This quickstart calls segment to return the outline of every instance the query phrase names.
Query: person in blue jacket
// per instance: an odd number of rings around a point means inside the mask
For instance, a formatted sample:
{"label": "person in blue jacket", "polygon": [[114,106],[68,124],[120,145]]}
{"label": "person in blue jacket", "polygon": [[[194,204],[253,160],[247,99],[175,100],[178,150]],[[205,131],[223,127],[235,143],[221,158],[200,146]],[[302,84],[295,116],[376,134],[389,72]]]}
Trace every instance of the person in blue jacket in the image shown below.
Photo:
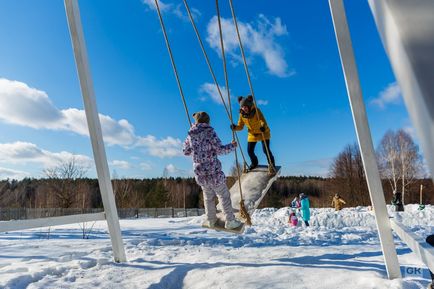
{"label": "person in blue jacket", "polygon": [[310,214],[310,205],[308,197],[303,193],[301,193],[300,196],[301,209],[300,207],[302,218],[306,226],[309,226]]}

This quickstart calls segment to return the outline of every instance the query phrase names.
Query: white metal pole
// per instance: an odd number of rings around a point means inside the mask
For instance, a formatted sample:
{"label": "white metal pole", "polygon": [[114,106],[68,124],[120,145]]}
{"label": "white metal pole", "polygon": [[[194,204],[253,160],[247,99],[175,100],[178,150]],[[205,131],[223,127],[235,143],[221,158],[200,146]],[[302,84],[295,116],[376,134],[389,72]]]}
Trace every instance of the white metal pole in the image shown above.
{"label": "white metal pole", "polygon": [[25,230],[29,229],[45,227],[62,225],[78,223],[95,221],[106,220],[105,213],[102,212],[100,213],[72,215],[54,217],[42,218],[22,220],[2,221],[1,223],[0,232],[5,232]]}
{"label": "white metal pole", "polygon": [[87,53],[78,4],[77,0],[65,0],[64,2],[75,59],[82,93],[87,121],[90,135],[101,194],[112,244],[114,258],[115,262],[126,262],[126,257],[120,227],[118,215],[112,187],[102,133],[92,80],[88,60]]}
{"label": "white metal pole", "polygon": [[385,49],[389,58],[393,71],[401,89],[406,106],[420,141],[424,156],[431,171],[431,176],[434,181],[434,0],[426,0],[397,1],[383,0],[369,0],[370,7]]}
{"label": "white metal pole", "polygon": [[400,238],[412,251],[430,270],[432,272],[434,272],[434,247],[432,247],[427,243],[425,242],[425,238],[421,238],[410,230],[406,229],[404,225],[396,219],[392,219],[391,224],[394,231]]}
{"label": "white metal pole", "polygon": [[394,243],[389,218],[387,211],[383,190],[375,155],[372,139],[362,95],[361,87],[354,55],[351,38],[346,17],[344,5],[342,0],[329,0],[330,7],[336,36],[350,103],[358,141],[360,148],[372,204],[374,209],[379,236],[384,258],[387,272],[389,279],[401,278],[400,268]]}

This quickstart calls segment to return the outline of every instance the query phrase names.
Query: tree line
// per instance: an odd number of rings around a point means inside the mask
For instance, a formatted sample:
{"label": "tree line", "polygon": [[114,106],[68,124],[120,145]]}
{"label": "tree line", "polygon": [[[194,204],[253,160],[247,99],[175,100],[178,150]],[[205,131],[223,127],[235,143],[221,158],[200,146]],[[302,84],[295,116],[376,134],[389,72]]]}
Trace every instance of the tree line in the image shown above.
{"label": "tree line", "polygon": [[[81,178],[65,182],[60,179],[24,179],[20,181],[12,180],[0,181],[0,207],[31,208],[102,208],[102,203],[97,179]],[[196,183],[194,178],[154,178],[152,179],[121,179],[113,180],[113,187],[116,201],[118,208],[160,208],[164,207],[187,208],[203,208],[203,201],[200,187]],[[277,179],[263,200],[260,207],[279,207],[288,206],[294,197],[303,192],[310,197],[311,207],[330,207],[332,196],[338,192],[346,201],[348,206],[370,205],[369,194],[365,185],[347,190],[352,186],[349,180],[345,181],[341,179],[303,176],[285,176]],[[419,203],[419,185],[424,184],[424,203],[434,204],[434,188],[431,179],[419,179],[407,188],[406,198],[408,203]],[[386,200],[389,204],[392,199],[392,191],[387,180],[383,180]],[[236,179],[228,176],[228,185],[234,184]],[[358,180],[354,179],[354,184],[359,184]]]}
{"label": "tree line", "polygon": [[[337,193],[346,200],[348,206],[370,205],[370,199],[361,155],[357,144],[348,144],[336,157],[331,164],[328,177],[296,176],[287,176],[279,177],[273,184],[268,193],[261,203],[261,207],[279,207],[288,206],[292,199],[301,193],[309,195],[312,207],[330,207],[332,196]],[[101,208],[102,202],[97,179],[85,178],[86,170],[78,165],[76,160],[72,159],[55,167],[44,171],[45,178],[41,179],[6,180],[0,181],[0,207],[31,208]],[[419,203],[420,186],[423,185],[424,203],[434,204],[434,190],[432,181],[426,175],[423,169],[423,163],[417,147],[409,134],[402,130],[387,132],[377,148],[377,157],[386,199],[389,204],[392,199],[394,191],[401,190],[404,203]],[[194,178],[168,178],[136,179],[120,178],[114,173],[112,183],[117,206],[121,208],[156,208],[161,207],[192,208],[203,207],[201,189],[196,183]],[[233,185],[237,179],[233,176],[228,176],[227,181],[229,187]],[[232,167],[230,175],[236,175],[236,170]]]}

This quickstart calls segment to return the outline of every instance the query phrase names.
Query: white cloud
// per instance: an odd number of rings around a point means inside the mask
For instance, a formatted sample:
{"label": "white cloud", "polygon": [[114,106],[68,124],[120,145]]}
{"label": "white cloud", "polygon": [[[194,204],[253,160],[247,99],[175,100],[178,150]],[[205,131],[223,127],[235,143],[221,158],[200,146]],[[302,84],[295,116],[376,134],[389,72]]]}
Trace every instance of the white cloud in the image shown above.
{"label": "white cloud", "polygon": [[257,99],[257,104],[260,105],[264,106],[268,105],[269,101],[267,100],[263,100],[259,99],[258,101]]}
{"label": "white cloud", "polygon": [[[186,22],[189,22],[190,20],[188,16],[187,12],[184,6],[185,5],[179,4],[175,6],[175,7],[171,12],[180,19]],[[197,9],[193,7],[190,7],[190,11],[195,22],[195,24],[201,15],[201,12]]]}
{"label": "white cloud", "polygon": [[[174,15],[180,19],[187,22],[190,21],[187,13],[184,7],[184,5],[180,4],[174,5],[176,4],[164,2],[160,0],[158,1],[159,7],[161,12],[170,13]],[[143,3],[150,9],[154,11],[156,11],[156,9],[155,0],[143,0]],[[196,19],[197,19],[201,16],[201,12],[197,9],[190,6],[190,10],[192,15],[196,23]]]}
{"label": "white cloud", "polygon": [[[70,108],[61,110],[56,108],[45,92],[31,87],[22,82],[0,78],[0,120],[7,123],[29,127],[37,129],[59,130],[72,132],[84,136],[89,136],[85,114],[84,110],[80,110],[75,108]],[[171,157],[181,155],[181,140],[170,137],[159,140],[153,136],[140,137],[135,134],[134,126],[125,119],[116,120],[107,115],[99,114],[105,142],[109,145],[119,145],[127,148],[135,146],[140,147],[145,147],[150,154],[154,156],[165,157]]]}
{"label": "white cloud", "polygon": [[110,162],[110,165],[117,168],[122,169],[129,169],[131,168],[131,164],[129,162],[121,160],[112,160],[114,161]]}
{"label": "white cloud", "polygon": [[30,163],[39,164],[46,168],[55,166],[62,162],[68,161],[74,159],[78,165],[88,168],[93,164],[93,160],[87,156],[78,154],[74,154],[65,151],[57,152],[52,152],[39,148],[36,144],[25,142],[15,142],[13,143],[4,143],[0,144],[0,163],[25,165]]}
{"label": "white cloud", "polygon": [[[201,96],[200,100],[205,101],[209,99],[211,99],[215,102],[219,104],[223,104],[219,93],[217,87],[214,83],[210,83],[206,82],[208,83],[203,83],[199,88],[199,92]],[[220,89],[223,96],[225,102],[228,104],[227,99],[227,90],[225,86],[220,86]],[[258,105],[262,105],[264,106],[269,104],[269,102],[270,101],[266,100],[259,99],[256,101]],[[233,95],[231,90],[231,101],[232,99],[232,95]]]}
{"label": "white cloud", "polygon": [[11,81],[0,77],[0,119],[10,123],[37,128],[42,128],[47,127],[59,121],[62,117],[62,113],[53,105],[46,92],[31,88],[24,83],[16,81]]}
{"label": "white cloud", "polygon": [[401,100],[401,91],[399,85],[395,82],[393,82],[388,85],[384,90],[379,93],[378,97],[372,100],[371,103],[383,109],[386,105],[391,104],[396,104],[400,102]]}
{"label": "white cloud", "polygon": [[[210,98],[215,102],[221,104],[223,104],[219,93],[217,87],[214,83],[205,83],[200,86],[199,91],[203,96],[203,100],[207,100],[205,99]],[[227,104],[227,91],[226,87],[222,86],[219,86],[224,100]]]}
{"label": "white cloud", "polygon": [[166,172],[173,173],[177,172],[177,170],[178,170],[175,165],[171,164],[168,165],[164,168],[168,171]]}
{"label": "white cloud", "polygon": [[[109,145],[118,145],[125,146],[132,145],[136,138],[134,132],[134,128],[127,120],[123,119],[117,121],[107,115],[99,114],[100,120],[105,142]],[[73,108],[62,110],[63,118],[59,124],[59,129],[64,130],[68,130],[84,136],[89,136],[85,113],[84,110],[80,110]]]}
{"label": "white cloud", "polygon": [[[238,21],[241,38],[249,60],[251,60],[256,56],[262,58],[270,74],[280,77],[288,77],[294,74],[294,70],[289,68],[285,58],[284,48],[277,42],[277,38],[288,34],[286,26],[282,22],[280,18],[274,18],[273,22],[269,20],[266,16],[261,14],[255,23],[246,23]],[[225,49],[227,54],[236,62],[241,61],[241,57],[239,51],[238,39],[233,21],[230,19],[221,18],[221,22],[223,33]],[[207,43],[221,56],[220,40],[217,16],[214,16],[207,25]]]}
{"label": "white cloud", "polygon": [[[173,5],[171,4],[167,4],[160,0],[158,2],[160,10],[164,12],[167,11],[172,8]],[[152,10],[156,10],[155,0],[143,0],[143,2],[146,6]]]}
{"label": "white cloud", "polygon": [[26,177],[30,177],[31,175],[31,174],[27,172],[10,169],[6,168],[0,167],[0,179],[13,179],[20,180]]}
{"label": "white cloud", "polygon": [[164,177],[172,176],[173,177],[191,177],[194,175],[192,171],[189,171],[181,169],[177,167],[173,164],[169,164],[165,166],[164,171]]}
{"label": "white cloud", "polygon": [[141,163],[140,164],[140,168],[145,171],[148,171],[152,169],[152,166],[148,163],[143,162]]}
{"label": "white cloud", "polygon": [[[89,136],[84,110],[72,108],[61,110],[55,107],[45,92],[31,87],[22,82],[0,78],[0,120],[9,123],[39,129],[44,129],[70,131],[85,136]],[[105,141],[110,145],[132,145],[135,139],[133,126],[123,119],[118,121],[114,120],[109,116],[100,114],[100,119]]]}
{"label": "white cloud", "polygon": [[181,140],[171,137],[167,137],[163,139],[158,140],[155,136],[149,135],[148,136],[139,138],[135,146],[143,147],[147,147],[147,151],[150,155],[162,158],[169,157],[182,156],[182,145]]}

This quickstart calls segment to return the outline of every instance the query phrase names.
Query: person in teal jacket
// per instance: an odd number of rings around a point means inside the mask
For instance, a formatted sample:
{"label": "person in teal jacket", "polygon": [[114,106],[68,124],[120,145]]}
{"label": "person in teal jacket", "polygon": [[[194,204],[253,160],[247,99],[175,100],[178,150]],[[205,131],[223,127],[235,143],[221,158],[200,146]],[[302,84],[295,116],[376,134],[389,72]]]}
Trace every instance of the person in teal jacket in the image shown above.
{"label": "person in teal jacket", "polygon": [[308,197],[303,193],[301,193],[300,196],[301,209],[300,207],[302,218],[306,226],[309,226],[310,214],[310,205]]}

